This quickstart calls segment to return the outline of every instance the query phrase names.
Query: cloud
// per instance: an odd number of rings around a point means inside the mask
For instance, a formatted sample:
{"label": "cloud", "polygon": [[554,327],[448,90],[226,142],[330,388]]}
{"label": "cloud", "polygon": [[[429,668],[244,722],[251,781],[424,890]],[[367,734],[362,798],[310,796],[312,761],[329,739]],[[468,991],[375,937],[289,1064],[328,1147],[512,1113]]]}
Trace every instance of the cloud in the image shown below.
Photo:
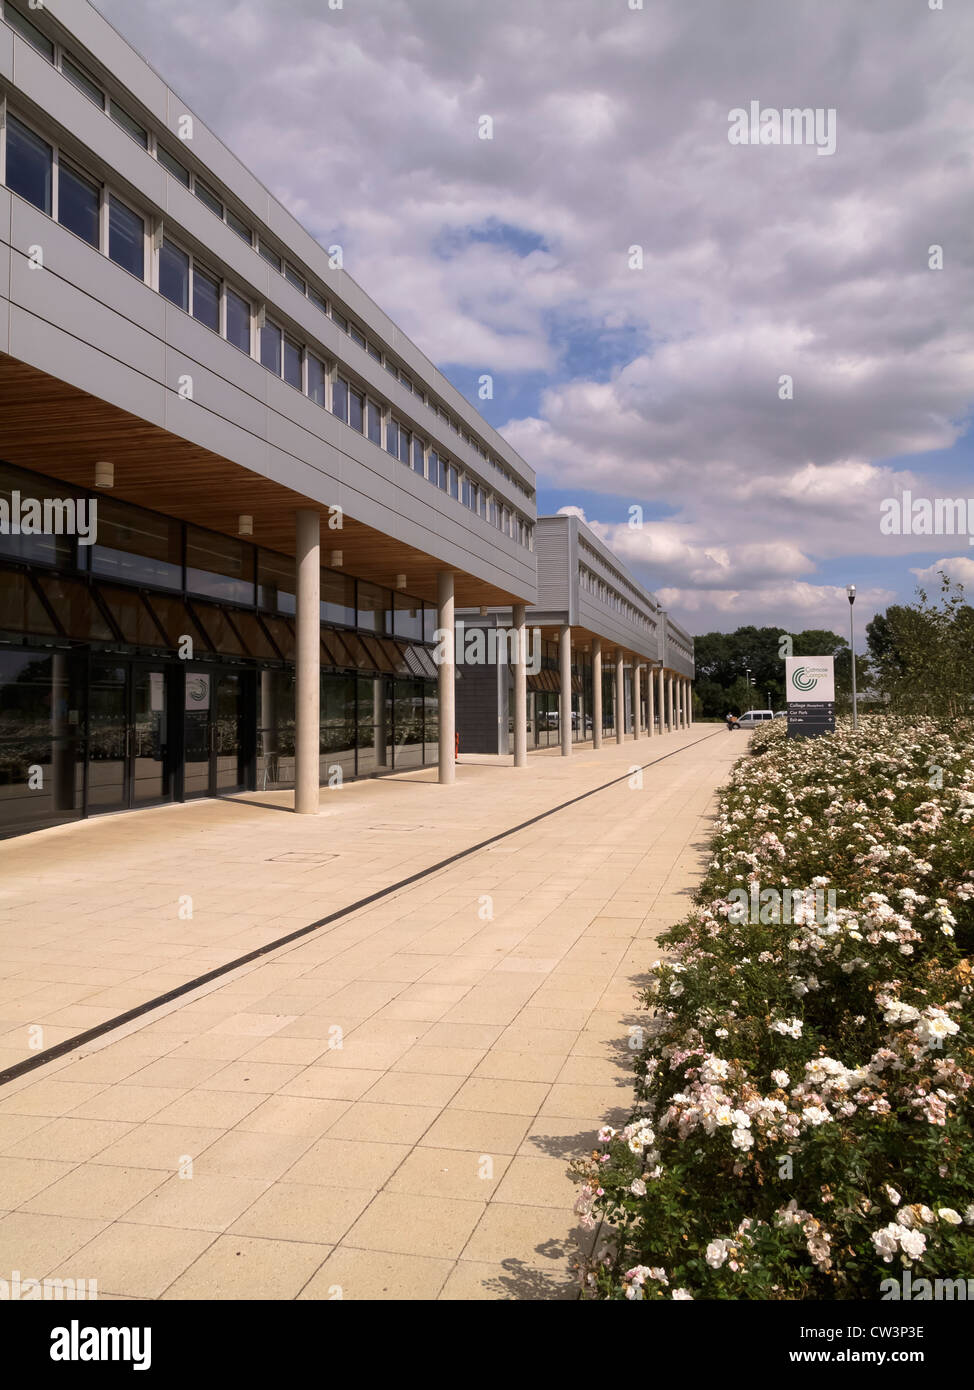
{"label": "cloud", "polygon": [[[913,0],[789,0],[789,4],[648,1],[640,12],[601,0],[349,0],[336,12],[319,0],[156,0],[98,0],[101,7],[324,244],[341,241],[349,270],[437,363],[494,376],[495,406],[510,441],[539,472],[541,486],[600,495],[599,521],[609,542],[652,588],[674,593],[674,612],[745,621],[827,612],[850,556],[913,556],[927,541],[879,533],[879,502],[905,488],[949,497],[974,394],[974,258],[969,231],[974,7],[953,4],[938,12]],[[822,158],[813,147],[734,147],[727,142],[728,112],[753,100],[770,107],[835,107],[837,153]],[[614,519],[633,503],[666,517],[633,536]],[[477,138],[481,116],[493,118],[493,140]],[[943,270],[931,269],[931,247],[942,247]]]}
{"label": "cloud", "polygon": [[967,555],[942,558],[925,568],[915,568],[910,571],[916,576],[918,583],[929,591],[939,590],[943,572],[955,582],[963,585],[969,600],[974,593],[974,557]]}

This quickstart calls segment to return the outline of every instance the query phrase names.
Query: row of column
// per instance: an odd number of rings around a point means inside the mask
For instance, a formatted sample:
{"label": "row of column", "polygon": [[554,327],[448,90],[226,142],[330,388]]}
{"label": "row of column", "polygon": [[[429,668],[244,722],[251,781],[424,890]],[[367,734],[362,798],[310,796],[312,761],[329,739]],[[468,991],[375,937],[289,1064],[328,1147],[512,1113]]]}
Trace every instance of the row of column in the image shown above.
{"label": "row of column", "polygon": [[[319,734],[320,598],[320,517],[317,510],[301,509],[296,514],[296,571],[295,812],[312,815],[318,812],[320,773]],[[441,636],[438,675],[438,780],[442,785],[455,782],[455,609],[453,572],[441,571],[438,577],[438,624]],[[686,728],[693,722],[690,680],[675,673],[635,661],[631,670],[634,739],[642,738],[642,672],[648,675],[646,737],[656,733],[657,710],[661,732]],[[527,634],[525,605],[514,605],[512,616],[518,657],[514,664],[514,767],[527,764]],[[559,634],[561,753],[568,757],[572,749],[571,698],[572,664],[572,629],[565,624]],[[593,637],[593,747],[602,747],[602,642]],[[614,653],[616,698],[616,742],[624,741],[625,681],[625,652],[617,647]]]}
{"label": "row of column", "polygon": [[[658,707],[661,713],[660,732],[688,728],[692,722],[691,682],[685,677],[654,667],[655,682],[647,663],[636,662],[631,666],[633,726],[633,736],[637,739],[643,736],[641,687],[643,670],[648,674],[646,736],[653,736],[656,731],[657,697],[654,693],[654,686],[658,688]],[[572,747],[571,706],[571,627],[565,624],[559,632],[559,661],[560,671],[559,716],[562,756],[570,756]],[[602,645],[600,637],[592,640],[593,748],[602,747],[603,704],[602,695]],[[526,712],[526,675],[522,657],[514,672],[515,688],[515,766],[526,763],[526,717],[522,725],[519,721],[518,694],[520,690]],[[615,738],[617,743],[624,742],[625,678],[625,652],[616,647],[614,656],[616,696]],[[518,652],[524,652],[524,607],[515,610],[514,624],[518,634]],[[519,731],[523,734],[525,753],[523,762],[517,758],[517,740]]]}

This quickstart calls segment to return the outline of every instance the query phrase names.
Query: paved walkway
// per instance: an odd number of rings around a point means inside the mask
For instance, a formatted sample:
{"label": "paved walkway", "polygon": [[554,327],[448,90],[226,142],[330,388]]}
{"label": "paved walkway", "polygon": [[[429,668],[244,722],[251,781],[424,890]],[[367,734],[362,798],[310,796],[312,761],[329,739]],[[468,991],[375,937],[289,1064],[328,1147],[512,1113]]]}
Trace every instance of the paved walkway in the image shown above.
{"label": "paved walkway", "polygon": [[282,814],[288,797],[276,793],[105,818],[0,844],[0,1067],[8,1066],[441,861],[649,762],[640,787],[624,779],[250,963],[0,1088],[0,1276],[97,1278],[100,1297],[553,1299],[577,1294],[569,1266],[576,1239],[566,1159],[592,1147],[597,1126],[622,1116],[632,1095],[626,1039],[639,980],[656,957],[655,934],[682,914],[701,870],[714,794],[743,748],[719,726],[697,725],[685,732],[561,758],[553,751],[532,755],[528,769],[464,764],[454,788],[439,789],[428,771],[324,792],[318,819]]}

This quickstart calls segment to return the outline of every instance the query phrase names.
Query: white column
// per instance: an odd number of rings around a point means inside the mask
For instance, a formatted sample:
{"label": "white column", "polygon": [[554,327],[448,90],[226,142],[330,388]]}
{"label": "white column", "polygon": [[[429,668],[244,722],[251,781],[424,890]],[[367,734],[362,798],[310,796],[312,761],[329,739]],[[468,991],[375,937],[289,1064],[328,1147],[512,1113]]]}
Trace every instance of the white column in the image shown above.
{"label": "white column", "polygon": [[682,682],[683,718],[684,729],[689,728],[689,721],[688,694],[689,688],[687,680],[684,678]]}
{"label": "white column", "polygon": [[314,815],[319,811],[320,748],[320,513],[315,509],[299,509],[296,513],[296,592],[295,781],[294,809],[297,814]]}
{"label": "white column", "polygon": [[593,636],[592,647],[593,713],[593,749],[601,749],[602,743],[603,709],[602,686],[602,658],[601,639]]}
{"label": "white column", "polygon": [[671,732],[676,731],[677,727],[675,704],[675,683],[673,674],[671,672],[668,677],[668,724]]}
{"label": "white column", "polygon": [[693,691],[692,682],[688,680],[688,714],[689,724],[692,728],[694,722],[693,711]]}
{"label": "white column", "polygon": [[514,667],[514,767],[525,767],[527,763],[527,688],[526,684],[527,650],[526,608],[523,604],[514,606],[512,614],[516,648],[516,661]]}
{"label": "white column", "polygon": [[571,627],[566,624],[561,627],[559,637],[560,679],[559,710],[559,718],[561,738],[561,756],[570,756],[572,749],[571,653]]}
{"label": "white column", "polygon": [[641,669],[639,662],[634,657],[632,669],[633,733],[635,741],[641,737],[642,731],[641,688],[641,681],[640,677]]}
{"label": "white column", "polygon": [[440,658],[438,670],[438,783],[444,786],[455,783],[455,625],[454,576],[452,571],[441,571],[438,575],[438,623],[440,642]]}
{"label": "white column", "polygon": [[647,689],[647,730],[649,738],[655,735],[655,685],[653,668],[648,665],[646,669]]}
{"label": "white column", "polygon": [[615,695],[616,711],[616,742],[621,745],[624,741],[625,719],[624,661],[624,654],[621,648],[617,648],[616,657],[616,691]]}
{"label": "white column", "polygon": [[657,692],[657,699],[660,733],[666,732],[665,719],[665,698],[664,675],[662,665],[655,672]]}

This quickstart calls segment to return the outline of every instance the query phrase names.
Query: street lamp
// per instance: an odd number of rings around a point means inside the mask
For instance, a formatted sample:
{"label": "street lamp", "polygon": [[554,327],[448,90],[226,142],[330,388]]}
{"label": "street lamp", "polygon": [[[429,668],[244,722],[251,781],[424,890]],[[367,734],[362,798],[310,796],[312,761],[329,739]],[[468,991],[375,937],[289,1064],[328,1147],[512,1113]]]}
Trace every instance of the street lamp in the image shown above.
{"label": "street lamp", "polygon": [[857,705],[856,676],[854,641],[854,630],[853,607],[856,595],[856,588],[855,584],[849,584],[846,590],[850,607],[850,637],[852,680],[852,694],[853,724],[854,730],[858,730]]}

